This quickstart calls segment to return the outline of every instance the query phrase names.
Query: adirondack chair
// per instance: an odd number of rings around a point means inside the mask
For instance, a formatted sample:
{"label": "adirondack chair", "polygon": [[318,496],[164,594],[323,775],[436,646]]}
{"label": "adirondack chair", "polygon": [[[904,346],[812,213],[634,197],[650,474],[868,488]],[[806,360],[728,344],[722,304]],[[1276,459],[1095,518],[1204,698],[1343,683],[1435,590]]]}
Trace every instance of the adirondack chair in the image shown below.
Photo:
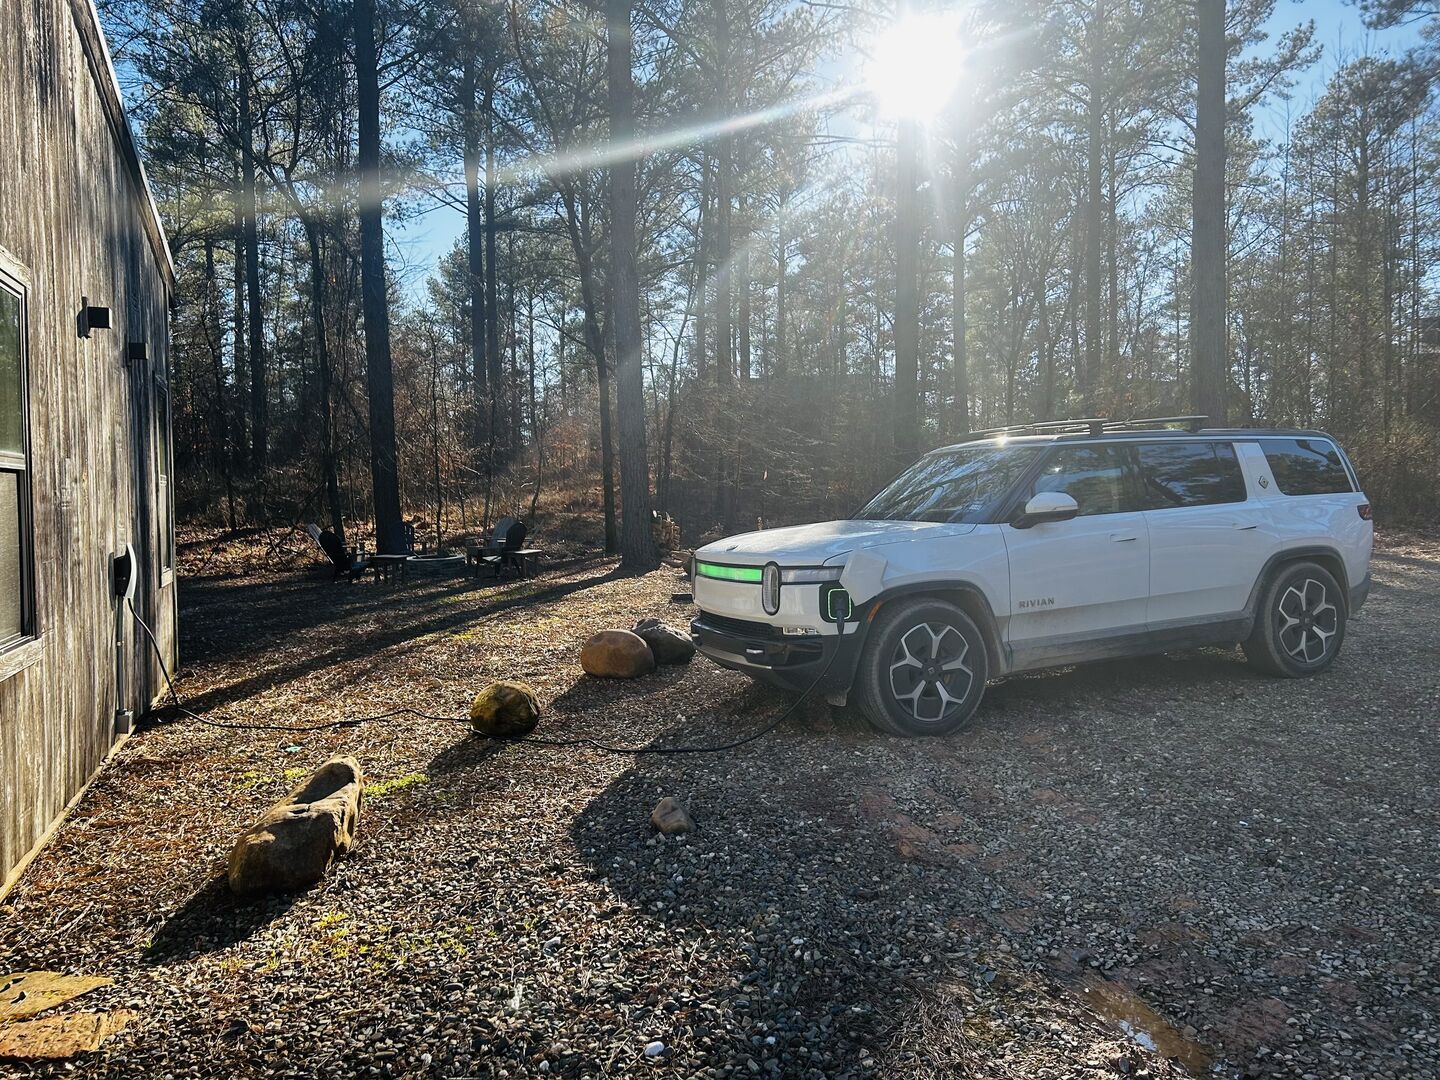
{"label": "adirondack chair", "polygon": [[321,530],[318,525],[311,523],[306,525],[306,530],[330,562],[333,569],[332,581],[338,580],[345,575],[352,583],[360,578],[370,566],[369,560],[343,544],[332,530]]}
{"label": "adirondack chair", "polygon": [[512,517],[505,517],[498,520],[488,535],[483,534],[472,543],[467,545],[467,563],[475,565],[477,569],[483,564],[482,560],[484,556],[497,554],[503,544],[509,528],[517,520]]}
{"label": "adirondack chair", "polygon": [[528,550],[524,547],[528,529],[524,522],[511,520],[503,535],[503,540],[498,547],[481,550],[477,557],[477,573],[480,568],[490,569],[497,579],[507,569],[514,570],[518,576],[525,576],[524,557]]}

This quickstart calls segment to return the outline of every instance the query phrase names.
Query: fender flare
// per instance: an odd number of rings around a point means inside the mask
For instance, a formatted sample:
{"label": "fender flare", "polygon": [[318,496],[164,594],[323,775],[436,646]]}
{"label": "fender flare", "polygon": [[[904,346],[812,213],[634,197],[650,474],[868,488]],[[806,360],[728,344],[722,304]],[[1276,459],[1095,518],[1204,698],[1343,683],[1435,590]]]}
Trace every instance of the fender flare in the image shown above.
{"label": "fender flare", "polygon": [[1000,627],[988,597],[977,583],[963,579],[948,579],[939,581],[917,582],[885,589],[865,603],[859,620],[855,645],[857,661],[867,642],[870,627],[881,608],[896,600],[925,597],[947,601],[947,594],[961,593],[977,611],[966,613],[981,616],[975,620],[986,643],[991,677],[1002,674],[1009,668],[1008,655],[1001,637]]}
{"label": "fender flare", "polygon": [[[1258,574],[1247,599],[1245,610],[1248,616],[1253,619],[1257,616],[1260,597],[1262,590],[1276,568],[1283,564],[1304,559],[1308,556],[1321,556],[1333,561],[1338,571],[1337,577],[1347,608],[1348,615],[1350,588],[1345,560],[1338,548],[1324,544],[1302,544],[1275,552],[1268,558]],[[1326,565],[1325,569],[1333,571],[1332,566]]]}

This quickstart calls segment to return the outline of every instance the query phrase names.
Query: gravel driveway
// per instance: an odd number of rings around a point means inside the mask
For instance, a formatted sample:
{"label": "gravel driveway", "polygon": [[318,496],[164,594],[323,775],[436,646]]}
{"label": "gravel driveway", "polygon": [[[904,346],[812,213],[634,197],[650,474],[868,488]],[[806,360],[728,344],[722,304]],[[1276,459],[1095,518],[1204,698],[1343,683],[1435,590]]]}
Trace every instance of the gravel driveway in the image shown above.
{"label": "gravel driveway", "polygon": [[[1025,1077],[1167,1076],[1428,1077],[1440,1075],[1440,542],[1390,540],[1375,557],[1376,587],[1334,670],[1309,681],[1277,681],[1250,673],[1237,651],[1209,650],[1018,677],[993,686],[972,730],[944,741],[880,738],[817,705],[748,747],[718,755],[619,757],[595,751],[486,743],[452,722],[407,718],[310,733],[225,729],[181,721],[151,727],[125,745],[0,910],[0,971],[43,968],[115,978],[80,1005],[135,1008],[140,1018],[98,1053],[49,1067],[0,1062],[20,1075],[208,1076],[932,1076]],[[500,675],[531,680],[548,706],[541,734],[587,734],[633,744],[723,742],[773,719],[789,700],[700,660],[629,684],[582,678],[575,657],[589,631],[652,614],[683,623],[689,611],[668,605],[676,571],[622,580],[602,561],[582,561],[533,581],[493,587],[457,581],[345,587],[302,573],[185,580],[182,692],[220,721],[296,726],[408,705],[455,716],[480,684]],[[372,784],[356,850],[321,887],[290,901],[245,906],[230,899],[219,876],[233,834],[315,764],[337,751],[358,755]],[[682,798],[698,824],[687,838],[656,837],[647,816],[663,794]]]}

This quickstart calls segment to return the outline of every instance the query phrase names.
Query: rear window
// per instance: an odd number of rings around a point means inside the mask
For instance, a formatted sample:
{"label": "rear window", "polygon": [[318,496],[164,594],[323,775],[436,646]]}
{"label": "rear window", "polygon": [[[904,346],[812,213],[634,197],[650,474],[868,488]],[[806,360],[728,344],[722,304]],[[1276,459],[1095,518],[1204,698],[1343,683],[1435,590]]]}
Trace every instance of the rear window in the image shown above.
{"label": "rear window", "polygon": [[1158,509],[1242,502],[1246,499],[1245,485],[1233,446],[1227,443],[1195,442],[1166,442],[1153,444],[1141,444],[1138,448],[1142,480],[1145,489],[1148,508]]}
{"label": "rear window", "polygon": [[1266,457],[1277,486],[1282,493],[1289,495],[1307,495],[1352,492],[1354,488],[1336,447],[1329,440],[1301,438],[1297,439],[1260,439],[1259,443]]}

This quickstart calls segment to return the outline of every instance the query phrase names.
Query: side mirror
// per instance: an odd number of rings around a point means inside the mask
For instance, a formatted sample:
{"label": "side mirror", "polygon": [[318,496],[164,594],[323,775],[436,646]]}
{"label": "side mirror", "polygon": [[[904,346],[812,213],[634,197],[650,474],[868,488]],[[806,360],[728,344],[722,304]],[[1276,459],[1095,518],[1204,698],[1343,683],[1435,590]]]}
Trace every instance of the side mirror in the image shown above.
{"label": "side mirror", "polygon": [[1011,522],[1012,526],[1018,529],[1026,529],[1042,523],[1068,520],[1076,517],[1080,509],[1074,498],[1063,492],[1039,492],[1027,502],[1021,515]]}

